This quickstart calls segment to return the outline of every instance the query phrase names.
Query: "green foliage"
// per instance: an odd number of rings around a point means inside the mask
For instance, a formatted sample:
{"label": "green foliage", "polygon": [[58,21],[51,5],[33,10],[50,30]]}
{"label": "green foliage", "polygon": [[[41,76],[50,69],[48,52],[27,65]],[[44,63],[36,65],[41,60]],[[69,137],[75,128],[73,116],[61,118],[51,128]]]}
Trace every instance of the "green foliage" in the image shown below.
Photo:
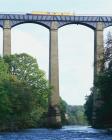
{"label": "green foliage", "polygon": [[68,124],[71,125],[86,125],[87,123],[87,122],[84,112],[84,107],[82,106],[71,106],[69,105],[67,109],[68,119]]}
{"label": "green foliage", "polygon": [[4,59],[7,64],[8,62],[9,67],[9,71],[12,75],[16,75],[19,80],[24,81],[29,85],[37,88],[37,89],[41,87],[42,88],[39,92],[43,92],[41,91],[44,90],[45,86],[44,88],[43,85],[46,86],[46,82],[47,82],[45,78],[45,73],[41,70],[39,69],[36,59],[35,59],[27,54],[23,53],[24,54],[19,54],[19,55],[17,54],[9,56],[5,56]]}
{"label": "green foliage", "polygon": [[[94,86],[90,96],[88,96],[85,106],[85,112],[87,116],[89,123],[93,125],[95,127],[99,128],[112,127],[112,108],[111,110],[112,104],[112,34],[109,32],[107,36],[105,52],[105,62],[106,66],[104,70],[98,74],[94,84]],[[94,124],[92,124],[92,117],[94,117]],[[97,105],[93,106],[93,102],[93,98],[94,98],[94,103]],[[93,116],[93,109],[94,107],[94,112],[95,116]]]}
{"label": "green foliage", "polygon": [[99,107],[96,111],[96,115],[98,116],[97,118],[100,126],[103,127],[110,126],[108,127],[112,126],[112,108],[111,110],[112,102],[112,85],[111,87],[112,83],[112,70],[109,65],[109,68],[104,71],[103,73],[99,74],[98,78],[95,84],[95,87],[100,90],[98,90],[101,97],[100,97],[102,101],[102,103],[100,107],[100,109]]}
{"label": "green foliage", "polygon": [[91,90],[91,94],[90,95],[86,97],[86,102],[84,106],[85,110],[85,114],[87,117],[88,122],[91,126],[92,125],[92,121],[93,109],[93,94],[94,90],[92,88]]}
{"label": "green foliage", "polygon": [[[39,69],[36,59],[35,59],[27,54],[23,53],[24,54],[19,54],[19,55],[17,54],[9,56],[4,57],[5,62],[9,64],[9,71],[12,75],[16,75],[17,79],[21,80],[22,81],[23,81],[29,85],[27,86],[31,86],[33,91],[34,95],[37,96],[38,101],[40,105],[47,106],[43,104],[47,101],[46,99],[48,96],[49,91],[47,79],[46,81],[45,77],[45,73],[41,70]],[[44,99],[46,100],[41,100]]]}
{"label": "green foliage", "polygon": [[38,65],[35,59],[30,56],[26,54],[21,54],[19,55],[15,54],[17,55],[5,56],[4,59],[0,58],[0,113],[1,111],[0,115],[0,129],[1,131],[8,130],[15,130],[20,128],[37,127],[45,126],[47,116],[48,102],[48,96],[50,91],[47,80],[45,79],[45,75],[43,71],[39,69]]}
{"label": "green foliage", "polygon": [[66,113],[67,109],[67,105],[68,106],[66,102],[60,98],[60,110],[62,122],[63,125],[67,124],[67,120],[66,116],[67,112]]}
{"label": "green foliage", "polygon": [[[47,120],[48,104],[48,97],[51,90],[49,87],[48,82],[45,77],[45,73],[41,70],[39,68],[36,59],[35,59],[27,54],[22,53],[24,54],[17,54],[9,56],[5,56],[4,58],[0,58],[0,113],[1,111],[0,115],[0,131],[12,130],[13,131],[14,130],[32,127],[45,127],[46,125]],[[68,119],[66,115],[67,103],[61,99],[60,100],[60,106],[59,104],[61,114],[62,122],[62,124],[66,124],[68,120],[66,119]],[[79,115],[81,121],[81,115]]]}
{"label": "green foliage", "polygon": [[27,120],[29,119],[30,113],[32,109],[31,99],[32,97],[31,90],[25,85],[26,84],[21,82],[16,79],[12,78],[5,80],[1,82],[0,86],[0,90],[2,88],[0,91],[0,112],[3,112],[0,115],[0,125],[2,130],[5,129],[12,129],[10,130],[21,128],[23,127],[24,129],[27,125]]}
{"label": "green foliage", "polygon": [[8,73],[8,66],[1,57],[0,60],[0,79],[1,81],[8,78],[9,74]]}

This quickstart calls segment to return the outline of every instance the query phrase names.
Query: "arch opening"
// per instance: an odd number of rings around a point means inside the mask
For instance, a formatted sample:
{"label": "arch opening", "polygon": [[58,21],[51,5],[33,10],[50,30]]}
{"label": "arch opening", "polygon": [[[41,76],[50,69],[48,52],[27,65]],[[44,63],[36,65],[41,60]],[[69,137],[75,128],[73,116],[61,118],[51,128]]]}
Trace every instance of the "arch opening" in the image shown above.
{"label": "arch opening", "polygon": [[74,25],[84,26],[93,30],[95,30],[95,27],[87,23],[79,22],[69,22],[71,23],[67,23],[59,27],[60,28],[71,25],[75,24]]}
{"label": "arch opening", "polygon": [[13,25],[12,28],[18,26],[18,25],[27,24],[36,24],[44,27],[45,28],[50,29],[48,28],[50,27],[45,24],[41,22],[29,21],[25,21],[23,22],[19,22]]}
{"label": "arch opening", "polygon": [[12,28],[11,33],[12,31],[12,37],[11,41],[12,47],[12,54],[17,53],[26,53],[36,58],[37,59],[37,63],[39,64],[40,69],[44,70],[47,74],[46,74],[48,78],[48,57],[49,53],[48,49],[49,43],[49,33],[48,29],[45,28],[40,25],[33,24],[29,23],[24,23],[26,24],[21,24]]}
{"label": "arch opening", "polygon": [[90,89],[93,85],[93,69],[94,43],[94,34],[93,30],[82,25],[79,25],[79,26],[72,24],[74,25],[68,25],[62,28],[60,28],[59,33],[59,48],[60,72],[60,94],[63,100],[64,99],[68,104],[73,105],[83,105],[85,101],[85,96],[90,93]]}

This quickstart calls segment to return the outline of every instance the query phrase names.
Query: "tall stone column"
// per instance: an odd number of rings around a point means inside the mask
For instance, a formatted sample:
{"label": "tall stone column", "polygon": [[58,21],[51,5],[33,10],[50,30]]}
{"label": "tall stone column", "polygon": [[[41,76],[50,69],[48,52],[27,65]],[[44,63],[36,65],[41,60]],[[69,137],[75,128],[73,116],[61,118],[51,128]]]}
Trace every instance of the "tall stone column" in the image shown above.
{"label": "tall stone column", "polygon": [[[94,39],[95,43],[94,41],[94,85],[98,74],[103,71],[104,67],[104,49],[103,34],[103,27],[104,29],[103,24],[102,22],[98,22],[96,28],[95,32],[94,33],[95,36],[94,37],[95,41]],[[99,95],[99,91],[98,89],[94,89],[93,94],[94,92],[93,97],[93,126],[95,127],[99,127],[97,122],[96,119],[96,110],[98,110],[101,106],[103,103],[101,97],[101,95]],[[98,119],[98,116],[97,117]]]}
{"label": "tall stone column", "polygon": [[95,32],[94,33],[94,42],[95,40],[94,45],[94,80],[95,82],[95,78],[97,75],[98,74],[103,70],[104,66],[103,67],[104,55],[104,46],[103,42],[104,44],[103,39],[103,23],[102,22],[98,22],[96,28]]}
{"label": "tall stone column", "polygon": [[51,25],[50,34],[50,40],[49,57],[49,83],[52,88],[51,93],[49,97],[49,101],[48,116],[48,127],[49,127],[53,128],[51,127],[57,128],[61,127],[61,117],[59,107],[60,98],[59,95],[59,72],[58,55],[58,29],[57,22],[53,21]]}
{"label": "tall stone column", "polygon": [[3,31],[3,56],[7,55],[11,55],[11,25],[10,20],[4,20]]}

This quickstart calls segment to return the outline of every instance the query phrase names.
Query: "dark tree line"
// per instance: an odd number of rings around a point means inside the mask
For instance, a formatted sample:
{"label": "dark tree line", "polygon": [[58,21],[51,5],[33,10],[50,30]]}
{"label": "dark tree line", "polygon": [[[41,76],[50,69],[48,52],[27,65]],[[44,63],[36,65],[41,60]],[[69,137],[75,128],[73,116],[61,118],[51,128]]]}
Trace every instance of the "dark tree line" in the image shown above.
{"label": "dark tree line", "polygon": [[87,117],[89,123],[93,126],[93,98],[97,91],[97,100],[95,101],[100,103],[100,106],[95,109],[96,118],[95,119],[95,123],[94,127],[103,128],[105,128],[112,127],[112,34],[109,32],[107,36],[107,38],[105,44],[105,50],[104,57],[105,55],[105,60],[104,64],[105,66],[104,70],[98,74],[96,81],[95,80],[94,86],[91,91],[91,94],[87,97],[85,105],[85,113]]}

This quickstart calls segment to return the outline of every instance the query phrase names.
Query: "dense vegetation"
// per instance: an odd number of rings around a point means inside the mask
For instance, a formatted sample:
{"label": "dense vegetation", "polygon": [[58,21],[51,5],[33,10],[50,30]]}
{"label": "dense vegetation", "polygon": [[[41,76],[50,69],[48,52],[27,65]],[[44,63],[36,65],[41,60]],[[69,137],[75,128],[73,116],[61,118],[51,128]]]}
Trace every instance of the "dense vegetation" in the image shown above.
{"label": "dense vegetation", "polygon": [[84,106],[78,105],[76,106],[75,104],[74,106],[68,105],[67,108],[67,124],[70,125],[87,125],[87,121],[84,111]]}
{"label": "dense vegetation", "polygon": [[62,123],[64,125],[88,125],[87,119],[85,115],[85,111],[84,106],[78,105],[69,105],[64,101],[61,99],[60,104],[60,109],[61,113]]}
{"label": "dense vegetation", "polygon": [[86,97],[86,102],[84,106],[85,110],[85,114],[87,118],[88,122],[88,124],[92,125],[93,120],[92,122],[93,110],[93,90],[92,88],[91,93],[90,95]]}
{"label": "dense vegetation", "polygon": [[[93,88],[92,89],[91,94],[92,95],[88,96],[85,106],[85,112],[87,116],[89,123],[95,127],[99,128],[106,127],[112,127],[112,35],[109,33],[107,37],[105,53],[105,69],[98,75]],[[93,113],[93,102],[94,94],[97,95],[96,100],[96,104],[97,102],[98,106],[96,106],[94,111],[95,115],[95,122],[94,122],[95,124],[92,123],[93,119],[92,117],[94,116]]]}
{"label": "dense vegetation", "polygon": [[8,130],[14,130],[22,128],[34,127],[38,127],[45,126],[46,124],[48,104],[48,97],[50,89],[49,88],[47,80],[45,79],[45,75],[43,71],[39,69],[38,65],[35,59],[30,56],[26,54],[22,54],[18,55],[17,54],[15,55],[7,56],[3,58],[0,58],[0,113],[0,129],[1,131]]}
{"label": "dense vegetation", "polygon": [[[50,92],[50,88],[49,87],[48,82],[45,77],[45,73],[41,70],[39,68],[36,59],[35,59],[27,54],[23,53],[24,54],[17,54],[9,56],[5,56],[4,58],[0,58],[0,131],[6,131],[6,130],[10,131],[27,128],[38,127],[46,127],[47,123],[48,101],[48,97]],[[70,106],[64,101],[60,98],[60,109],[62,121],[63,126],[64,125],[68,125],[79,124],[81,125],[86,123],[84,113],[84,108],[81,106]]]}

